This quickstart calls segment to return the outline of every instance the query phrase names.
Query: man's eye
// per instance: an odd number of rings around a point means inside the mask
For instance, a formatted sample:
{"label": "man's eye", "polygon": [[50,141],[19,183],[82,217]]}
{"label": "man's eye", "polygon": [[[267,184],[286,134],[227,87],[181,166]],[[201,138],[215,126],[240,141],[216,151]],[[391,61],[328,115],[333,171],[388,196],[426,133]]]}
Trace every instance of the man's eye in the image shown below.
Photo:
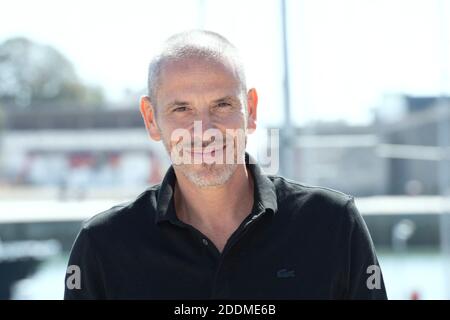
{"label": "man's eye", "polygon": [[178,107],[172,110],[175,112],[183,112],[187,110],[187,107],[181,106],[179,107]]}
{"label": "man's eye", "polygon": [[220,108],[229,107],[232,105],[229,103],[223,102],[216,105]]}

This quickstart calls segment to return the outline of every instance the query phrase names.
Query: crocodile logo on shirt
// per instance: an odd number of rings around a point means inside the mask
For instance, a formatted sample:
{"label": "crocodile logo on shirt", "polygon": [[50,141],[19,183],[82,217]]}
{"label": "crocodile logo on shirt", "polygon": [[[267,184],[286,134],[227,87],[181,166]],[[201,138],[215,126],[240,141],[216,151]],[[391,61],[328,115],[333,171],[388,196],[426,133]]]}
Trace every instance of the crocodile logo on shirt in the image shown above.
{"label": "crocodile logo on shirt", "polygon": [[277,278],[291,278],[295,277],[295,270],[293,270],[281,269],[277,271]]}

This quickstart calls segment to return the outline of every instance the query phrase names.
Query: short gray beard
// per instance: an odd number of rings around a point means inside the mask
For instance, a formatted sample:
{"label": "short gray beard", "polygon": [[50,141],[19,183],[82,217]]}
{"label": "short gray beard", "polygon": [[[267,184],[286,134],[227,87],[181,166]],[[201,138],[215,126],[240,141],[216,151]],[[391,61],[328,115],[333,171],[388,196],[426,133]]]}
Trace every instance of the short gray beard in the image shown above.
{"label": "short gray beard", "polygon": [[[227,183],[237,169],[237,164],[201,164],[202,168],[199,172],[191,170],[186,166],[190,165],[176,165],[175,167],[179,168],[180,170],[189,181],[198,187],[202,188],[211,187],[221,186]],[[204,172],[207,171],[207,173]]]}
{"label": "short gray beard", "polygon": [[[221,186],[228,182],[238,167],[238,163],[234,160],[232,164],[214,164],[204,164],[206,163],[199,164],[203,167],[199,172],[195,171],[190,168],[191,164],[172,164],[174,168],[177,168],[191,183],[200,188],[213,187]],[[170,157],[171,151],[169,146],[163,138],[162,140],[163,144]],[[207,172],[205,177],[205,171]]]}
{"label": "short gray beard", "polygon": [[[229,164],[225,163],[221,164],[209,164],[201,163],[202,169],[200,172],[195,172],[189,168],[190,164],[172,164],[174,168],[176,168],[193,184],[200,188],[213,187],[221,186],[228,182],[237,169],[239,164],[238,164],[237,160],[240,156],[245,157],[245,155],[237,154],[237,148],[234,148],[234,159],[233,163]],[[164,136],[160,128],[158,126],[158,130],[162,139],[163,144],[171,160],[171,150],[169,144],[166,143]],[[204,177],[203,174],[206,169],[213,176]],[[248,128],[244,127],[245,133],[245,146],[247,145],[247,129]],[[247,103],[245,102],[246,121],[247,119]]]}

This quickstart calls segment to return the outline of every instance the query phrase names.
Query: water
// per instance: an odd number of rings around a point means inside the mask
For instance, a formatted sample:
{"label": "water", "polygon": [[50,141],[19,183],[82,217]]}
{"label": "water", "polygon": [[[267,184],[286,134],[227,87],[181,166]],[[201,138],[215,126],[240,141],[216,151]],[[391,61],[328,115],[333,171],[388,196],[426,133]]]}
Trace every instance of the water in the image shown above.
{"label": "water", "polygon": [[448,291],[449,293],[450,284],[447,273],[450,272],[450,266],[439,251],[435,250],[431,251],[415,251],[401,254],[387,251],[378,252],[378,256],[383,273],[384,278],[389,299],[411,299],[413,292],[417,293],[419,299],[429,300],[432,299],[449,299]]}
{"label": "water", "polygon": [[57,255],[47,260],[40,265],[35,273],[29,278],[18,281],[13,289],[12,295],[12,299],[17,300],[58,300],[63,299],[64,291],[64,282],[67,263],[69,257],[67,253],[62,255]]}
{"label": "water", "polygon": [[[446,277],[445,270],[450,271],[450,265],[445,266],[443,256],[436,250],[421,250],[401,254],[390,251],[379,251],[378,255],[382,269],[389,299],[410,299],[414,292],[418,295],[419,299],[449,299],[446,295],[449,290],[450,284]],[[15,286],[13,293],[13,299],[33,299],[56,300],[63,299],[65,270],[68,258],[67,254],[55,256],[41,264],[36,273],[29,278],[19,281]]]}

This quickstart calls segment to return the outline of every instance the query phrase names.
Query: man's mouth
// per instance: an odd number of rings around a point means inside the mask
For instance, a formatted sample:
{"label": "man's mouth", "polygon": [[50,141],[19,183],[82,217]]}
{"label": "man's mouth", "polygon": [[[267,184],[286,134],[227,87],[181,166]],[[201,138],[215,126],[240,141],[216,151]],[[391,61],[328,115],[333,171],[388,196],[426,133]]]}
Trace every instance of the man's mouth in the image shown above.
{"label": "man's mouth", "polygon": [[219,153],[224,151],[226,147],[225,143],[224,145],[220,146],[208,146],[204,148],[191,148],[190,150],[192,155],[197,156],[214,156]]}

